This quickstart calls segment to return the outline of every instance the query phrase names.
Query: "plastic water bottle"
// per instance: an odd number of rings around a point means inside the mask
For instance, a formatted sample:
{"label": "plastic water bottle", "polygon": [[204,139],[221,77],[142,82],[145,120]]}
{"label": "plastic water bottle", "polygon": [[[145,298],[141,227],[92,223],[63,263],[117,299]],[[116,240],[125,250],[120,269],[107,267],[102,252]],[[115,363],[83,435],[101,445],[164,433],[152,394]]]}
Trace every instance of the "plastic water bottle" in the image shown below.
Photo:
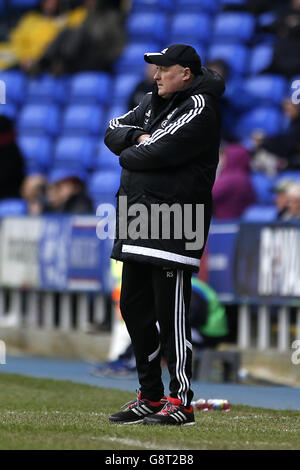
{"label": "plastic water bottle", "polygon": [[224,399],[210,399],[206,401],[209,407],[209,409],[216,410],[230,411],[230,404],[228,400]]}
{"label": "plastic water bottle", "polygon": [[224,399],[211,399],[207,400],[203,398],[200,398],[196,400],[191,402],[191,405],[195,407],[197,409],[204,411],[215,410],[230,411],[230,404],[228,400]]}
{"label": "plastic water bottle", "polygon": [[206,399],[202,398],[200,398],[195,401],[192,401],[191,404],[193,406],[200,410],[207,411],[208,409],[208,405]]}

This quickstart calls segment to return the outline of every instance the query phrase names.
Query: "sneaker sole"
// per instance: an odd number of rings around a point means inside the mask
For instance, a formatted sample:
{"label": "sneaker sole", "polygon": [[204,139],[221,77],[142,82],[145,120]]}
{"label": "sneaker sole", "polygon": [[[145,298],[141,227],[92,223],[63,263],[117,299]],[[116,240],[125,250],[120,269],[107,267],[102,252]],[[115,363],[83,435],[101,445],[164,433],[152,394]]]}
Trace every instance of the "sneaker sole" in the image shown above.
{"label": "sneaker sole", "polygon": [[117,421],[109,420],[109,422],[115,424],[130,425],[135,424],[139,424],[143,422],[143,419],[139,420],[130,422],[124,421]]}
{"label": "sneaker sole", "polygon": [[194,420],[194,422],[184,423],[172,424],[170,423],[165,423],[154,421],[151,422],[143,420],[143,424],[145,425],[164,426],[192,426],[196,424]]}

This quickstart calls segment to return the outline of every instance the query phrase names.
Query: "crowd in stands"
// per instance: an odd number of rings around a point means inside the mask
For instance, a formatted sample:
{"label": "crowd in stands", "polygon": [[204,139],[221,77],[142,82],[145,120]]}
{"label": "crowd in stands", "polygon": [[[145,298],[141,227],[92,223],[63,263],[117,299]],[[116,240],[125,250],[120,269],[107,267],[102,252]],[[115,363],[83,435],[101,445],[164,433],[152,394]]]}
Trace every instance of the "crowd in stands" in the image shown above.
{"label": "crowd in stands", "polygon": [[[294,220],[300,218],[300,0],[281,1],[259,0],[111,0],[12,0],[7,11],[2,10],[2,18],[9,18],[10,27],[0,45],[0,79],[7,84],[5,104],[0,104],[0,141],[2,165],[0,198],[0,216],[6,213],[1,206],[7,199],[15,202],[7,207],[7,212],[36,214],[57,213],[94,213],[98,203],[107,196],[108,202],[113,200],[120,173],[117,160],[103,145],[103,135],[109,119],[123,113],[137,105],[142,95],[152,90],[154,67],[145,67],[142,54],[149,50],[160,50],[171,43],[182,42],[192,44],[202,57],[204,66],[215,70],[226,79],[226,91],[221,101],[223,128],[220,162],[213,192],[214,204],[214,218],[218,220]],[[19,206],[15,204],[20,198],[27,203]]]}

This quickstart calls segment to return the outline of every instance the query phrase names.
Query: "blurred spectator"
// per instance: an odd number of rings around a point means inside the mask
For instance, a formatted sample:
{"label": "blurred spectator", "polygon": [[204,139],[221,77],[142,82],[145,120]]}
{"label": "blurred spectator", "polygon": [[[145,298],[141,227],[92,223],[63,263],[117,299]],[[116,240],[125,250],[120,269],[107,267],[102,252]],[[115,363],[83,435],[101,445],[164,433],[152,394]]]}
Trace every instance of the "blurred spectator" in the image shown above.
{"label": "blurred spectator", "polygon": [[145,69],[145,79],[138,83],[136,87],[132,93],[129,99],[128,108],[130,110],[134,109],[141,101],[144,95],[152,91],[154,80],[154,76],[156,72],[156,66],[152,64],[147,64],[147,65]]}
{"label": "blurred spectator", "polygon": [[85,191],[85,175],[80,170],[55,169],[51,171],[48,178],[47,197],[47,204],[44,211],[45,213],[49,212],[65,214],[94,214],[93,204]]}
{"label": "blurred spectator", "polygon": [[87,10],[87,14],[86,18],[79,27],[66,29],[52,42],[41,59],[40,64],[41,69],[48,71],[54,75],[58,75],[66,73],[73,73],[86,70],[92,70],[111,71],[113,65],[115,61],[120,55],[123,49],[126,39],[122,14],[116,9],[116,5],[105,1],[85,0],[84,5]]}
{"label": "blurred spectator", "polygon": [[28,215],[39,215],[44,211],[45,196],[46,180],[44,175],[37,173],[27,175],[23,182],[21,189],[21,194],[22,198],[26,200],[28,209]]}
{"label": "blurred spectator", "polygon": [[272,190],[275,194],[275,204],[277,208],[277,219],[282,219],[285,215],[287,211],[288,201],[288,197],[287,190],[290,185],[294,183],[293,182],[289,180],[280,180],[272,189]]}
{"label": "blurred spectator", "polygon": [[290,2],[284,5],[281,13],[277,16],[275,21],[262,29],[267,32],[273,33],[277,35],[277,40],[275,44],[272,62],[268,68],[264,70],[264,72],[271,73],[277,73],[282,74],[289,78],[295,76],[300,73],[300,57],[299,53],[300,43],[300,0],[291,0]]}
{"label": "blurred spectator", "polygon": [[287,191],[287,209],[282,218],[282,220],[296,220],[300,221],[300,183],[296,182],[294,182],[288,186]]}
{"label": "blurred spectator", "polygon": [[86,11],[80,7],[63,15],[60,6],[60,0],[41,0],[38,11],[32,10],[22,16],[19,22],[10,34],[9,42],[7,45],[9,51],[13,53],[10,63],[2,63],[2,67],[8,68],[9,67],[18,66],[27,73],[36,72],[36,65],[47,47],[64,27],[72,27],[76,26],[82,21],[86,14]]}
{"label": "blurred spectator", "polygon": [[252,135],[252,137],[257,147],[257,150],[253,158],[253,167],[254,169],[263,171],[269,175],[274,176],[281,170],[288,168],[300,168],[300,105],[293,104],[291,100],[285,99],[282,106],[285,115],[286,115],[289,122],[287,129],[283,132],[272,137],[266,137],[261,133]]}
{"label": "blurred spectator", "polygon": [[0,116],[0,150],[1,162],[0,185],[0,199],[9,198],[20,198],[20,191],[22,182],[25,176],[25,166],[24,161],[18,146],[15,140],[15,134],[13,122],[12,120],[5,116]]}
{"label": "blurred spectator", "polygon": [[225,307],[220,303],[216,291],[210,286],[202,281],[197,276],[192,276],[192,292],[190,308],[189,312],[192,331],[192,344],[198,349],[211,348],[215,348],[220,342],[224,341],[229,332],[228,327]]}
{"label": "blurred spectator", "polygon": [[254,190],[251,183],[250,174],[250,153],[243,147],[239,144],[228,144],[221,156],[220,163],[220,167],[216,181],[213,188],[213,216],[218,219],[228,219],[240,217],[246,208],[250,205],[254,203],[256,198]]}

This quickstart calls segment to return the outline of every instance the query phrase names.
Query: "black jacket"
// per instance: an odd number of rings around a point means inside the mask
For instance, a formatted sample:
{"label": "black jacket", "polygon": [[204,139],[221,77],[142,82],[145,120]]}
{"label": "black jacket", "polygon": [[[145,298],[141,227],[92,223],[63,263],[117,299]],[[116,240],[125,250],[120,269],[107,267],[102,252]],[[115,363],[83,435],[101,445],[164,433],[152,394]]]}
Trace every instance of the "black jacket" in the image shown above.
{"label": "black jacket", "polygon": [[[158,96],[155,83],[153,93],[148,93],[137,107],[123,116],[110,121],[105,137],[105,142],[111,151],[120,156],[120,164],[123,168],[118,196],[116,230],[116,237],[112,254],[112,258],[123,261],[130,260],[146,262],[165,267],[170,267],[198,271],[201,257],[208,232],[211,215],[211,192],[214,181],[219,155],[221,124],[220,114],[217,101],[224,91],[224,80],[216,73],[203,67],[201,76],[196,77],[190,86],[177,92],[168,101]],[[173,204],[181,205],[182,213],[182,237],[177,238],[172,217],[169,237],[161,231],[166,227],[160,227],[159,237],[150,236],[154,221],[150,211],[154,204],[165,204],[166,213]],[[204,225],[203,242],[201,247],[187,247],[186,243],[192,240],[190,235],[185,233],[184,218],[196,228],[196,204],[204,204]],[[144,205],[148,210],[147,216],[142,210],[135,215],[125,214],[121,207],[125,202],[119,196],[127,196],[127,207],[133,211],[136,203]],[[123,234],[124,226],[133,228],[135,222],[141,230],[141,238]],[[151,138],[137,145],[137,137],[143,134],[150,134]],[[189,205],[188,211],[184,205]]]}

